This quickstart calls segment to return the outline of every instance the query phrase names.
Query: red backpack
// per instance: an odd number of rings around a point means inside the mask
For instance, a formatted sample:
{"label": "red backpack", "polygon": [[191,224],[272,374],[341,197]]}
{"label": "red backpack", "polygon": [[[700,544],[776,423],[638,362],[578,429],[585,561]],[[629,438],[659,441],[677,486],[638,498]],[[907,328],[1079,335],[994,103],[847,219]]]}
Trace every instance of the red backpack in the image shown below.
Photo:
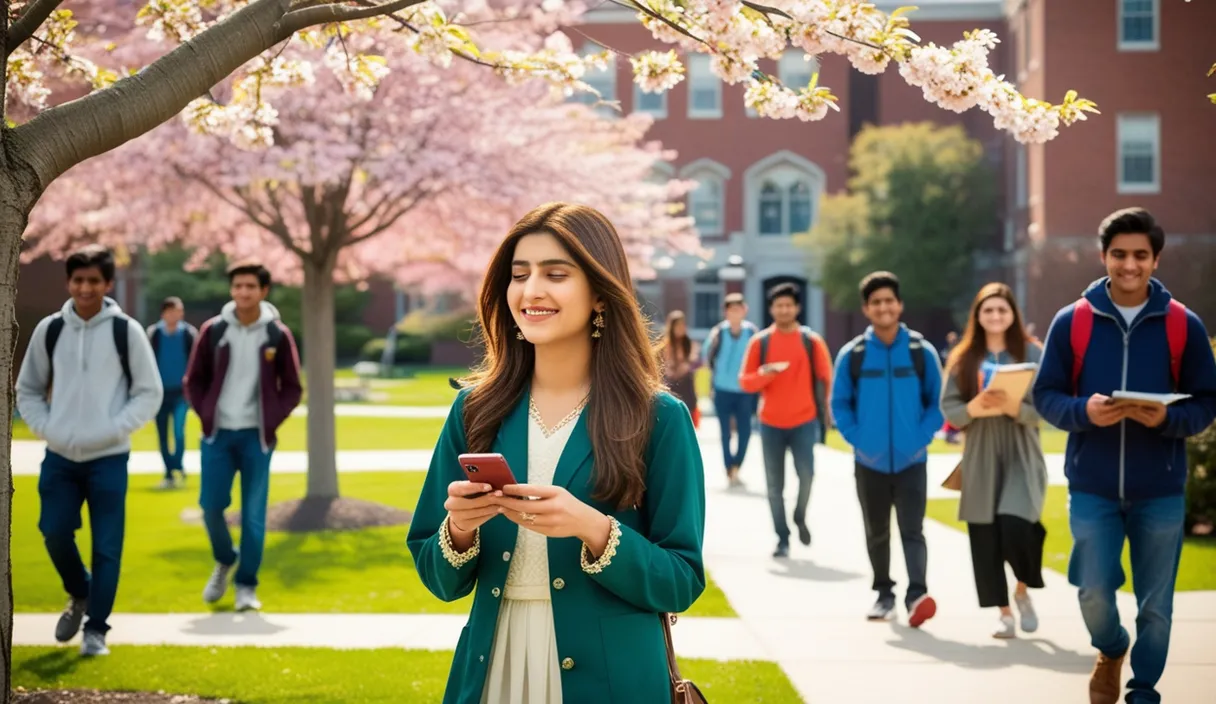
{"label": "red backpack", "polygon": [[[1084,359],[1092,333],[1094,312],[1090,303],[1086,298],[1080,298],[1074,305],[1070,331],[1070,339],[1073,357],[1072,382],[1074,393],[1079,387],[1079,381]],[[1183,352],[1186,346],[1188,329],[1187,312],[1185,306],[1176,300],[1170,299],[1166,314],[1166,332],[1170,356],[1170,369],[1175,388],[1178,386]]]}

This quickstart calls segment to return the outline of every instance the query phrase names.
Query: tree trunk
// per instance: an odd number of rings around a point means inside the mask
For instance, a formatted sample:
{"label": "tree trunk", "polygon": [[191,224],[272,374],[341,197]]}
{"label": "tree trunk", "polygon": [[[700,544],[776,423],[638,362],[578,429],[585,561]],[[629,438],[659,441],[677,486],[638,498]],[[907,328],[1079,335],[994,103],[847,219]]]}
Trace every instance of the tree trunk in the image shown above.
{"label": "tree trunk", "polygon": [[304,363],[306,376],[308,475],[307,498],[335,498],[339,496],[335,438],[334,389],[335,358],[334,267],[332,262],[314,263],[305,259],[302,309],[304,328]]}

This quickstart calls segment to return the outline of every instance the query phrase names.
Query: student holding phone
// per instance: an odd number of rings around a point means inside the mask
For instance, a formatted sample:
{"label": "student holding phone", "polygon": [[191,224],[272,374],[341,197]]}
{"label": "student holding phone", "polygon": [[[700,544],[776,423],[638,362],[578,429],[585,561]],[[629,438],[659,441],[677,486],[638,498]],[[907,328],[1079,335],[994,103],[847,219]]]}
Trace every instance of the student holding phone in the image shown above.
{"label": "student holding phone", "polygon": [[1028,634],[1038,630],[1038,620],[1027,587],[1043,588],[1041,565],[1046,532],[1040,520],[1047,489],[1047,472],[1039,435],[1039,418],[1029,391],[1018,406],[1000,415],[986,415],[994,409],[1008,406],[1004,389],[982,388],[982,366],[1040,362],[1041,349],[1024,329],[1013,291],[1003,283],[989,283],[981,289],[973,301],[969,321],[961,342],[954,347],[947,360],[942,410],[949,424],[967,433],[963,454],[959,520],[968,523],[974,578],[981,608],[999,607],[999,622],[992,634],[995,638],[1016,638],[1015,620],[1011,609],[1005,566],[1008,562],[1017,580],[1013,599],[1019,611],[1021,629]]}
{"label": "student holding phone", "polygon": [[[491,260],[482,285],[478,313],[486,351],[482,366],[463,383],[437,444],[407,539],[421,581],[439,598],[449,602],[475,592],[471,614],[457,646],[444,697],[444,703],[549,704],[572,702],[670,701],[671,691],[661,614],[686,611],[705,588],[702,552],[705,509],[703,467],[689,412],[683,403],[664,391],[656,357],[632,292],[626,255],[615,229],[601,213],[584,206],[556,203],[537,207],[515,225]],[[515,484],[468,479],[502,472],[495,458],[461,461],[462,454],[499,454]]]}

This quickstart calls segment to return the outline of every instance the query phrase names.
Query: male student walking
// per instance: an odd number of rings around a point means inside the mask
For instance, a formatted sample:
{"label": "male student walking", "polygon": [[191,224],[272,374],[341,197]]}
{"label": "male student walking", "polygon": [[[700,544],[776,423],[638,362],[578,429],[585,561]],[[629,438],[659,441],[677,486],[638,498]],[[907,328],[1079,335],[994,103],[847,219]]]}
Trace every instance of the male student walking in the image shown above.
{"label": "male student walking", "polygon": [[[33,433],[48,443],[39,478],[40,515],[39,525],[49,556],[70,599],[56,626],[55,639],[68,643],[80,629],[85,616],[82,655],[107,655],[106,636],[118,586],[124,534],[130,435],[152,419],[162,400],[162,387],[149,344],[139,325],[127,317],[108,294],[112,289],[116,266],[110,251],[95,244],[75,252],[66,260],[67,286],[70,297],[59,312],[40,321],[33,331],[17,380],[16,403],[22,417]],[[81,509],[87,502],[92,546],[91,575],[78,550],[74,533],[82,526]]]}
{"label": "male student walking", "polygon": [[[161,319],[146,330],[156,361],[164,391],[161,407],[155,418],[162,458],[165,466],[165,476],[160,486],[163,490],[175,488],[175,472],[180,473],[183,485],[186,479],[183,461],[185,448],[185,424],[188,407],[183,390],[183,381],[187,364],[198,331],[184,320],[184,305],[179,297],[168,297],[161,304]],[[170,449],[170,422],[172,422],[172,449]]]}
{"label": "male student walking", "polygon": [[[232,299],[218,316],[204,323],[188,365],[185,383],[186,393],[203,426],[200,503],[216,566],[202,594],[206,603],[218,602],[227,591],[229,574],[240,560],[234,579],[236,587],[235,607],[239,611],[261,609],[255,590],[264,546],[270,462],[276,439],[276,430],[300,402],[299,358],[292,334],[279,320],[278,311],[265,299],[272,283],[269,271],[259,263],[236,264],[228,270]],[[223,513],[231,503],[232,486],[238,472],[241,478],[241,536],[239,553],[235,550]]]}
{"label": "male student walking", "polygon": [[787,451],[792,455],[799,486],[793,516],[802,544],[811,545],[811,535],[806,519],[814,468],[814,445],[823,440],[827,427],[827,391],[831,386],[831,358],[824,339],[798,323],[801,301],[799,290],[791,284],[779,284],[768,291],[767,298],[773,325],[755,335],[748,345],[740,382],[743,391],[760,394],[759,422],[770,507],[778,542],[772,557],[788,558],[790,530],[786,517],[783,494]]}
{"label": "male student walking", "polygon": [[867,615],[868,620],[885,621],[893,616],[895,605],[894,581],[890,576],[890,518],[894,507],[909,578],[905,601],[911,627],[918,627],[935,614],[936,604],[926,588],[927,550],[923,532],[927,495],[927,448],[944,421],[940,406],[942,377],[938,354],[927,340],[901,323],[903,308],[898,277],[888,272],[874,272],[863,279],[860,288],[863,313],[871,323],[867,330],[840,350],[836,360],[832,404],[833,417],[843,437],[854,448],[857,491],[865,525],[868,552],[874,574],[873,588],[879,596]]}
{"label": "male student walking", "polygon": [[[711,330],[703,347],[705,360],[710,370],[715,412],[719,420],[724,461],[729,487],[741,487],[742,483],[738,475],[746,453],[751,433],[751,419],[754,412],[755,395],[744,391],[740,384],[739,378],[748,344],[759,329],[746,319],[748,308],[742,294],[732,293],[726,296],[724,302],[725,319]],[[737,436],[735,452],[731,451],[732,425]]]}
{"label": "male student walking", "polygon": [[[1156,686],[1166,663],[1171,628],[1174,589],[1184,531],[1187,466],[1185,439],[1204,430],[1216,417],[1216,366],[1204,325],[1197,316],[1178,303],[1154,276],[1165,241],[1164,231],[1147,210],[1132,208],[1111,213],[1099,226],[1099,242],[1107,276],[1091,284],[1077,302],[1060,310],[1050,326],[1040,370],[1033,389],[1035,405],[1046,422],[1069,432],[1065,463],[1069,487],[1069,522],[1074,541],[1069,566],[1069,582],[1078,587],[1080,609],[1098,656],[1088,687],[1092,704],[1115,704],[1125,692],[1120,673],[1130,647],[1132,677],[1126,686],[1126,703],[1161,702]],[[1138,608],[1135,645],[1120,620],[1115,594],[1126,578],[1120,561],[1125,541],[1130,543],[1132,581]],[[1170,404],[1131,405],[1111,402],[1115,391],[1188,394],[1189,398]]]}

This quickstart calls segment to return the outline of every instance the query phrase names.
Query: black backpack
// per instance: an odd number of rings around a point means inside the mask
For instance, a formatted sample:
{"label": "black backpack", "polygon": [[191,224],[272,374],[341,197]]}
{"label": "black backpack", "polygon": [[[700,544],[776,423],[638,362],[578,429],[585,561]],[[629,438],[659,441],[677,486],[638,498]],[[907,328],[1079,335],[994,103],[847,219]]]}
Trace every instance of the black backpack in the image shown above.
{"label": "black backpack", "polygon": [[[128,344],[128,324],[129,320],[126,316],[120,315],[112,318],[112,327],[114,344],[116,349],[129,393],[132,382],[132,377],[130,368]],[[48,375],[47,389],[50,389],[53,383],[54,371],[53,352],[65,324],[62,313],[56,313],[52,317],[46,331],[45,346],[50,371]]]}
{"label": "black backpack", "polygon": [[[861,374],[865,353],[865,334],[856,337],[849,343],[850,349],[849,369],[852,382],[855,390],[854,399],[856,399],[856,391]],[[922,389],[926,370],[926,363],[923,334],[909,330],[909,350],[915,372],[921,383]]]}
{"label": "black backpack", "polygon": [[[826,343],[821,336],[816,335],[809,327],[800,326],[800,333],[810,366],[810,370],[812,393],[820,420],[822,421],[824,433],[820,436],[820,443],[825,441],[826,431],[832,427],[830,419],[830,410],[825,404],[825,395],[817,377],[813,341],[817,336],[826,349]],[[760,365],[766,364],[768,360],[768,349],[771,332],[771,328],[758,332],[756,336],[760,345]]]}

